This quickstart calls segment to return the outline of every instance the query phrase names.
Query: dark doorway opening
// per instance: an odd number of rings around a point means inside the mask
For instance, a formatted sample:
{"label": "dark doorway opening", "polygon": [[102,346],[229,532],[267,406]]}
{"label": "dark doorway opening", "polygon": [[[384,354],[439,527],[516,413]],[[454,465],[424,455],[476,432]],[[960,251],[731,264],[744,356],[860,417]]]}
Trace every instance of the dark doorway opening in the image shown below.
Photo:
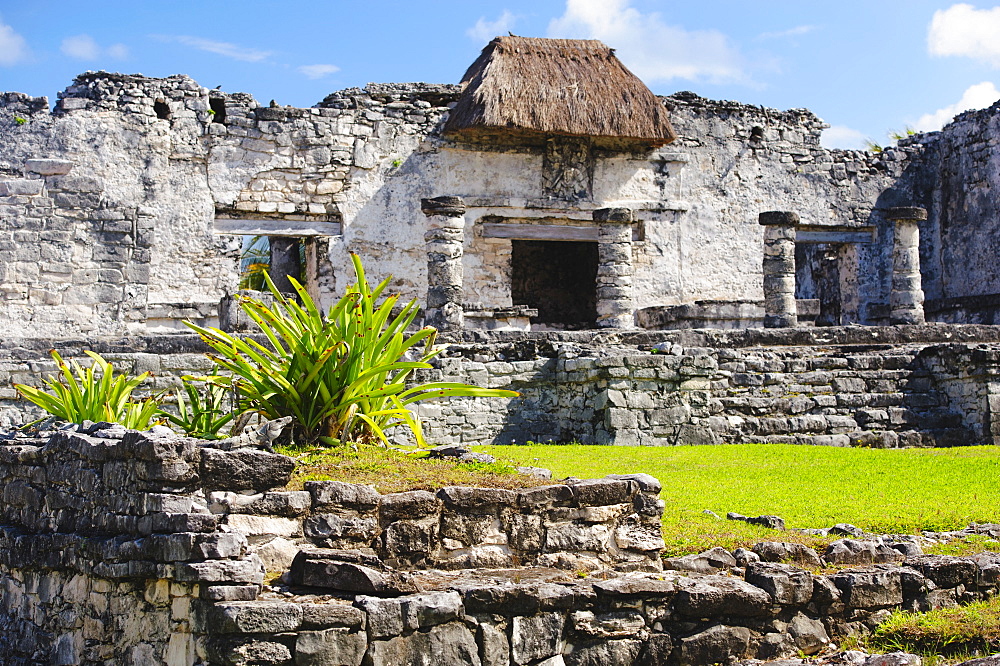
{"label": "dark doorway opening", "polygon": [[596,283],[598,260],[598,246],[594,242],[512,240],[511,290],[513,305],[527,305],[538,310],[538,315],[531,323],[554,329],[580,329],[593,328],[596,324]]}

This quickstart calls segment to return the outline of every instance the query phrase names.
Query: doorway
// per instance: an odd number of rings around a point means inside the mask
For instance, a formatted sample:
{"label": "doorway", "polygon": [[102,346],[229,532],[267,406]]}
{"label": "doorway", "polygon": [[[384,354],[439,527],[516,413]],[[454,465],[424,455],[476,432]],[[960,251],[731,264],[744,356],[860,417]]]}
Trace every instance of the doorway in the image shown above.
{"label": "doorway", "polygon": [[598,246],[595,242],[512,240],[511,271],[511,292],[513,305],[525,305],[538,310],[538,316],[532,319],[532,324],[546,329],[574,330],[596,327],[596,284],[598,261]]}

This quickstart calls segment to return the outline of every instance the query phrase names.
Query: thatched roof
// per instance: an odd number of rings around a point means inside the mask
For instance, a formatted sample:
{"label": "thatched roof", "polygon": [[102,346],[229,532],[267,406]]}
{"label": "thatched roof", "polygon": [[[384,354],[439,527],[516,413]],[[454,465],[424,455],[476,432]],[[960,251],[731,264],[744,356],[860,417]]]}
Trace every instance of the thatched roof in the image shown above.
{"label": "thatched roof", "polygon": [[596,143],[657,147],[672,142],[677,137],[670,124],[666,107],[648,88],[617,59],[613,50],[598,40],[551,39],[502,36],[491,41],[463,77],[463,92],[444,129],[446,133],[470,139],[487,136],[504,137],[533,143],[552,135],[593,137]]}

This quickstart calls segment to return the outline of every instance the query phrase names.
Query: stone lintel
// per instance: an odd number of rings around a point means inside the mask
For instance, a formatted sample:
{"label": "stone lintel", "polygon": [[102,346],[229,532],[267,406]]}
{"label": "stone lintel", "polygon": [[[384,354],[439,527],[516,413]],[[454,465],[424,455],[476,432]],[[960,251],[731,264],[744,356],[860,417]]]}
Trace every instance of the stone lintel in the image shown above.
{"label": "stone lintel", "polygon": [[593,211],[593,221],[601,223],[617,223],[626,224],[634,221],[634,214],[631,208],[603,208]]}
{"label": "stone lintel", "polygon": [[438,215],[453,217],[463,216],[466,211],[466,207],[462,199],[456,196],[440,196],[438,197],[421,199],[421,209],[424,214],[429,216]]}
{"label": "stone lintel", "polygon": [[758,214],[759,224],[763,226],[793,226],[798,224],[800,219],[797,213],[786,211],[769,211]]}
{"label": "stone lintel", "polygon": [[926,209],[921,207],[893,207],[886,210],[886,218],[891,220],[898,221],[912,220],[913,221],[924,221],[928,219],[928,214]]}

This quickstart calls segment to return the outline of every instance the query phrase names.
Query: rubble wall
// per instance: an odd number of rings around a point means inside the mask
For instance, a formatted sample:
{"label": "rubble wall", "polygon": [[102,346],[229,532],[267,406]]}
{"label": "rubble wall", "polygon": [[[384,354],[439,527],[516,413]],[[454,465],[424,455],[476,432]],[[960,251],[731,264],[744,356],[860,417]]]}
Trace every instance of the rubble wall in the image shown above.
{"label": "rubble wall", "polygon": [[[335,664],[384,666],[422,662],[431,654],[441,665],[635,664],[697,665],[747,657],[767,658],[816,653],[834,639],[871,630],[894,609],[921,610],[990,598],[1000,587],[1000,558],[988,553],[968,558],[926,557],[911,549],[843,540],[829,549],[850,567],[825,576],[771,558],[787,559],[793,544],[772,543],[735,557],[719,548],[694,558],[699,570],[635,572],[636,559],[622,558],[590,574],[579,564],[603,549],[606,554],[628,547],[622,528],[658,521],[660,484],[649,476],[637,475],[508,491],[462,488],[379,495],[370,487],[330,481],[309,483],[303,491],[286,491],[292,460],[257,450],[220,451],[157,429],[146,434],[96,426],[59,432],[48,439],[0,443],[0,644],[6,664],[165,664],[169,666]],[[461,560],[474,568],[442,571],[430,555],[437,549],[530,551],[531,534],[570,558],[532,567],[511,560]],[[442,540],[428,549],[418,541],[436,537],[424,514],[436,512]],[[645,539],[639,551],[658,554],[663,543]],[[283,560],[273,544],[280,539],[291,545]],[[275,583],[265,571],[289,573]]]}
{"label": "rubble wall", "polygon": [[[554,441],[627,445],[663,445],[762,442],[872,447],[947,446],[997,443],[1000,435],[1000,335],[995,327],[938,325],[918,326],[603,334],[588,332],[554,334],[478,333],[452,339],[430,369],[417,372],[419,381],[457,381],[520,391],[518,398],[459,398],[419,404],[415,409],[425,423],[428,440],[435,443],[496,444]],[[47,350],[54,345],[64,357],[85,360],[83,349],[95,349],[125,372],[153,372],[149,387],[157,391],[177,385],[179,375],[204,373],[212,368],[197,337],[173,335],[119,340],[9,340],[0,349],[0,379],[7,383],[39,384],[43,373],[56,372]],[[13,388],[0,388],[0,424],[15,425],[39,417],[38,408],[18,399]]]}

